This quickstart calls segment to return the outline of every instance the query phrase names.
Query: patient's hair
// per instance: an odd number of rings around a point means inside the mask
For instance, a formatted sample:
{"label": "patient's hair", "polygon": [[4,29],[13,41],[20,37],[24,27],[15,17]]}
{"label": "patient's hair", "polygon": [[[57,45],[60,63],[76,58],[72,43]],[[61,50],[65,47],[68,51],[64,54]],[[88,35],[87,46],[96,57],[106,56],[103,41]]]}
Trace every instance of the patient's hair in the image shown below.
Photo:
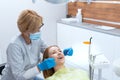
{"label": "patient's hair", "polygon": [[39,28],[42,23],[42,17],[35,12],[36,11],[30,10],[23,10],[19,16],[18,19],[17,24],[20,31],[20,32],[31,31],[35,31],[36,27],[37,28],[38,26]]}
{"label": "patient's hair", "polygon": [[[51,76],[55,73],[54,68],[50,68],[52,69],[44,70],[43,73],[44,78],[47,78]],[[51,45],[53,46],[49,46],[48,49],[47,47],[43,55],[43,60],[41,61],[43,61],[48,58],[49,58],[49,54],[48,56],[49,52],[49,49],[52,47],[59,47],[56,45]]]}

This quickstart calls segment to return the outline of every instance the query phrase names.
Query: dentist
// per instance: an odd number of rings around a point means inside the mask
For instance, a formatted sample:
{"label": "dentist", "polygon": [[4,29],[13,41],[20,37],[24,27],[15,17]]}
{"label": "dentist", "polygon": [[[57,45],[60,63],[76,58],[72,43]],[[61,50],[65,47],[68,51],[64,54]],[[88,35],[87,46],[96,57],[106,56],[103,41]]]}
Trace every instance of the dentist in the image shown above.
{"label": "dentist", "polygon": [[[43,25],[44,25],[43,22],[42,17],[35,12],[36,11],[30,10],[23,10],[19,17],[17,22],[18,28],[21,33],[21,34],[17,36],[13,39],[12,40],[8,46],[6,53],[7,53],[7,62],[3,71],[2,72],[2,79],[0,80],[34,80],[36,75],[40,73],[40,72],[51,68],[55,66],[56,66],[55,60],[53,59],[48,59],[42,62],[41,63],[41,58],[40,53],[44,53],[44,51],[47,47],[47,46],[41,38],[40,35],[40,30]],[[72,55],[73,52],[72,48],[67,48],[69,49],[64,49],[64,55]]]}

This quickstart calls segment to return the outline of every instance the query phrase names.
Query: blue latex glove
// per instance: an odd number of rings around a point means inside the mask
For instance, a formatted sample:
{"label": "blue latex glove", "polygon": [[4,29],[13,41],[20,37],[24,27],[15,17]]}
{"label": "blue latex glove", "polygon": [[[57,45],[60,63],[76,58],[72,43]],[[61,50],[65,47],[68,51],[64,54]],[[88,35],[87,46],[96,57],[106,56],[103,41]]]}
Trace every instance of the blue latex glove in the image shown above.
{"label": "blue latex glove", "polygon": [[45,80],[39,77],[36,77],[32,80]]}
{"label": "blue latex glove", "polygon": [[56,63],[54,58],[49,58],[47,59],[46,59],[42,62],[37,65],[37,67],[38,67],[40,71],[47,70],[54,67],[55,65],[56,67]]}
{"label": "blue latex glove", "polygon": [[64,49],[63,52],[65,56],[68,55],[68,56],[72,56],[73,54],[73,49],[71,48],[66,48],[68,49]]}

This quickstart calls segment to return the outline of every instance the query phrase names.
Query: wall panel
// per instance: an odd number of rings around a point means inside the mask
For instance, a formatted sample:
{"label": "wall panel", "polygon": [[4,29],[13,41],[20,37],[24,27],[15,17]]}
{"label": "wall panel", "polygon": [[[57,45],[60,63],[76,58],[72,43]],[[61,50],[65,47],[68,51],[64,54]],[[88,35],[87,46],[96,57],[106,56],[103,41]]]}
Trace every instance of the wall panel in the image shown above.
{"label": "wall panel", "polygon": [[86,2],[69,2],[68,5],[68,15],[70,15],[74,17],[75,15],[76,17],[77,10],[78,8],[82,8],[83,22],[87,22],[89,23],[103,25],[110,26],[118,28],[120,28],[120,4],[118,3],[106,3],[100,2],[102,3],[98,2],[92,2],[89,4]]}

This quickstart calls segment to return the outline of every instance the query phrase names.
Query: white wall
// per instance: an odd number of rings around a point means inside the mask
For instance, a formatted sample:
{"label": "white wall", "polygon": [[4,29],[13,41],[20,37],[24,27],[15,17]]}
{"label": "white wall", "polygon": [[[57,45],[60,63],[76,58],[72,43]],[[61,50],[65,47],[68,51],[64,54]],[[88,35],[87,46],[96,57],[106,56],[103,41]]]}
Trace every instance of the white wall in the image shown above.
{"label": "white wall", "polygon": [[0,48],[1,52],[0,59],[2,54],[2,60],[4,61],[0,61],[1,62],[7,61],[6,60],[6,51],[5,53],[8,44],[10,40],[14,35],[19,33],[16,22],[17,22],[18,15],[19,15],[22,10],[27,9],[32,9],[36,11],[42,16],[43,16],[44,21],[44,25],[45,23],[42,33],[42,35],[43,39],[47,42],[45,43],[49,45],[56,44],[56,20],[60,19],[61,18],[65,17],[66,13],[66,4],[61,4],[57,5],[48,3],[43,0],[36,0],[36,3],[34,4],[33,5],[32,0],[1,0],[0,3]]}

